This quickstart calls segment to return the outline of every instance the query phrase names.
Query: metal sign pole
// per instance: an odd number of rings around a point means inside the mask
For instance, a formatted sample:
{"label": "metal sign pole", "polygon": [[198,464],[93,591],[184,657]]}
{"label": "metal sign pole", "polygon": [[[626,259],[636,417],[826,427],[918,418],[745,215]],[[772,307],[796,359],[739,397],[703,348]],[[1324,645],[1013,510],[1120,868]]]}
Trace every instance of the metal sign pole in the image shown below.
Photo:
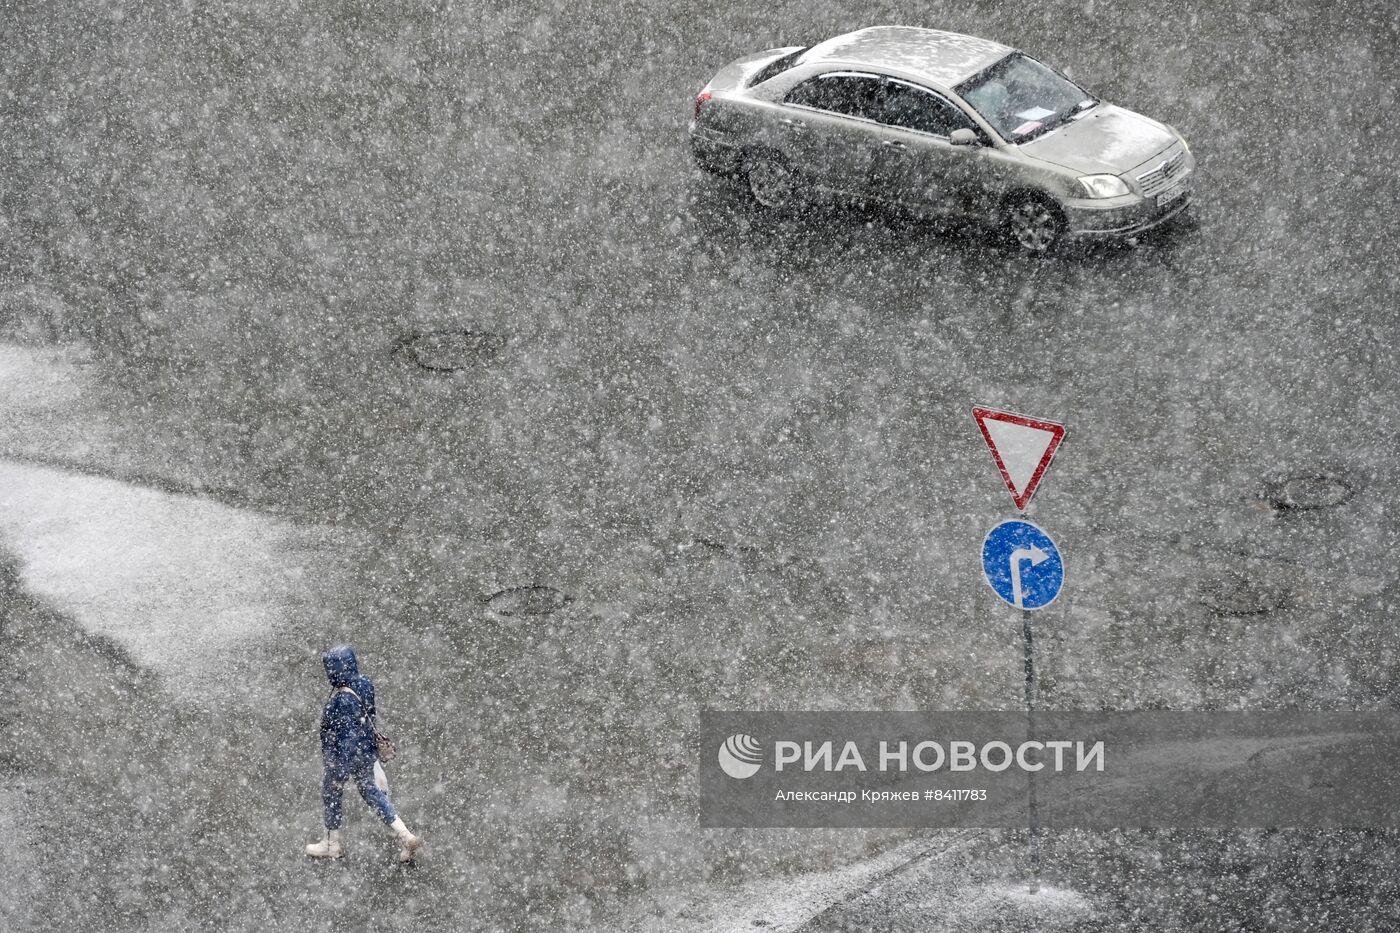
{"label": "metal sign pole", "polygon": [[[1024,647],[1025,698],[1028,719],[1028,740],[1034,741],[1035,731],[1035,710],[1036,690],[1034,664],[1034,650],[1032,626],[1032,610],[1020,609]],[[1036,772],[1031,769],[1028,773],[1028,806],[1029,840],[1032,874],[1029,888],[1030,894],[1037,894],[1040,888],[1041,866],[1036,788]]]}
{"label": "metal sign pole", "polygon": [[[1063,561],[1055,544],[1044,531],[1024,518],[1001,523],[987,534],[982,551],[984,577],[998,596],[1021,612],[1022,625],[1028,741],[1035,741],[1036,686],[1031,611],[1047,605],[1057,597],[1064,581]],[[974,405],[971,413],[1018,511],[1024,514],[1067,431],[1062,424],[1002,410]],[[1035,770],[1027,769],[1029,842],[1032,873],[1029,889],[1031,894],[1039,893],[1041,877],[1040,830],[1037,802]],[[1023,577],[1023,569],[1029,573],[1029,584]]]}
{"label": "metal sign pole", "polygon": [[[1064,565],[1058,547],[1042,529],[1026,519],[1004,521],[987,533],[982,550],[983,571],[988,583],[1000,598],[1019,612],[1022,626],[1025,699],[1028,741],[1035,741],[1036,729],[1035,717],[1037,702],[1032,611],[1046,606],[1058,596],[1064,582]],[[1041,872],[1040,827],[1037,798],[1037,776],[1034,770],[1027,768],[1029,842],[1032,871],[1030,893],[1039,893]]]}

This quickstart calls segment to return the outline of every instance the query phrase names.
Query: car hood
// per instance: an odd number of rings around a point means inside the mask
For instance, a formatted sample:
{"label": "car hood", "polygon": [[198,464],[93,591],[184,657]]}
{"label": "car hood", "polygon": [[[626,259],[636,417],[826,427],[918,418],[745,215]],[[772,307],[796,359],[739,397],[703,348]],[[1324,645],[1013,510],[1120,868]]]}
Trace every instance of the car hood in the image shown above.
{"label": "car hood", "polygon": [[1109,104],[1099,104],[1083,116],[1020,146],[1022,153],[1085,174],[1120,174],[1143,163],[1175,142],[1176,136],[1166,125],[1126,109]]}

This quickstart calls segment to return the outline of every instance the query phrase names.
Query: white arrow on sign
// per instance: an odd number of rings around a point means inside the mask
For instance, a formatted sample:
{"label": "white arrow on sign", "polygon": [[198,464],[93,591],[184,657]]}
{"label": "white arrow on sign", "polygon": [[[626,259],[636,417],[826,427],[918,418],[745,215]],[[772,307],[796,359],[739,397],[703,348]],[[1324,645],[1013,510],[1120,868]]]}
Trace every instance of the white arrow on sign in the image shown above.
{"label": "white arrow on sign", "polygon": [[1009,562],[1015,608],[1024,608],[1023,602],[1024,596],[1022,588],[1020,566],[1021,562],[1029,559],[1033,567],[1037,566],[1049,558],[1049,554],[1035,545],[1025,548],[1021,548],[1012,552],[1009,558]]}

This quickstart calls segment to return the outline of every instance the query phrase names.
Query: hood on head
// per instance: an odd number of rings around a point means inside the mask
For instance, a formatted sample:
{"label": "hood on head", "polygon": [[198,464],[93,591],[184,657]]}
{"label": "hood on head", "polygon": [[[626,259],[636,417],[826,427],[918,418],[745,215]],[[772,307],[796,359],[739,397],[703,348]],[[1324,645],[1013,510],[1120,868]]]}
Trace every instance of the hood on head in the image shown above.
{"label": "hood on head", "polygon": [[357,660],[352,648],[346,644],[330,648],[323,656],[323,664],[330,684],[335,687],[341,687],[350,686],[358,676],[358,669]]}

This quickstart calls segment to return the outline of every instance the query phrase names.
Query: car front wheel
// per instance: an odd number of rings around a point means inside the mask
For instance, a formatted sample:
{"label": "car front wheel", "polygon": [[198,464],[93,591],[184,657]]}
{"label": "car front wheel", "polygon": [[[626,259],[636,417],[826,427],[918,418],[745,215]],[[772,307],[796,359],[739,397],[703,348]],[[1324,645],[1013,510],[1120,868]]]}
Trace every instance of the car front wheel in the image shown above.
{"label": "car front wheel", "polygon": [[745,174],[751,195],[760,205],[772,209],[782,208],[793,200],[796,184],[792,171],[784,159],[775,153],[762,152],[751,155],[746,161]]}
{"label": "car front wheel", "polygon": [[1022,249],[1031,253],[1042,254],[1048,251],[1061,237],[1064,231],[1064,223],[1058,212],[1042,198],[1025,196],[1011,200],[1007,207],[1005,223],[1008,235]]}

